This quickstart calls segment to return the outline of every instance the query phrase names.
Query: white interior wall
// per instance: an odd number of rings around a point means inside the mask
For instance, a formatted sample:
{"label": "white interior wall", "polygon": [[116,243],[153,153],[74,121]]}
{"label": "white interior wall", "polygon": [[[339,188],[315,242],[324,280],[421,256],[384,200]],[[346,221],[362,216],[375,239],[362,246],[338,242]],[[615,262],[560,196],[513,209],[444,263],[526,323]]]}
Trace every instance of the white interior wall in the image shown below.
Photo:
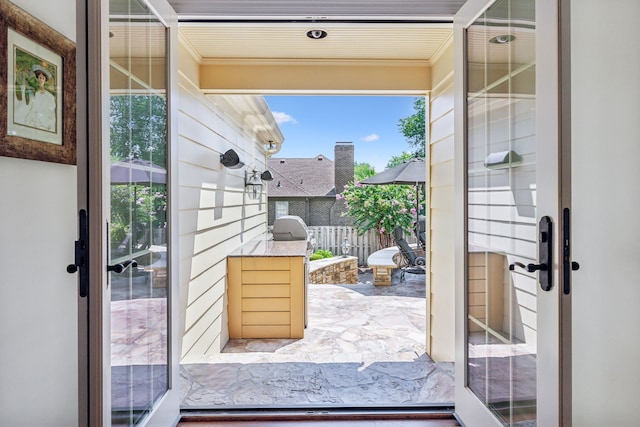
{"label": "white interior wall", "polygon": [[640,3],[636,0],[618,0],[610,2],[595,0],[571,0],[572,178],[572,258],[580,263],[580,270],[573,273],[572,312],[573,426],[629,426],[638,424],[637,399],[640,394],[640,352],[637,328],[640,324],[638,264],[640,257],[640,193],[637,186],[640,182],[638,121],[640,114],[638,71],[640,67],[640,27],[636,24],[640,12]]}
{"label": "white interior wall", "polygon": [[[73,261],[73,242],[77,237],[76,190],[77,186],[76,167],[72,166],[28,160],[0,157],[0,397],[1,425],[39,425],[68,427],[77,425],[78,402],[77,373],[77,276],[66,273],[65,266]],[[75,42],[76,29],[75,0],[61,0],[55,7],[67,13],[52,13],[50,8],[35,0],[12,0],[15,4]]]}
{"label": "white interior wall", "polygon": [[73,243],[77,236],[76,193],[76,167],[51,163],[0,157],[0,272],[0,411],[3,425],[41,425],[66,427],[77,425],[77,275],[69,275],[64,268],[74,260]]}

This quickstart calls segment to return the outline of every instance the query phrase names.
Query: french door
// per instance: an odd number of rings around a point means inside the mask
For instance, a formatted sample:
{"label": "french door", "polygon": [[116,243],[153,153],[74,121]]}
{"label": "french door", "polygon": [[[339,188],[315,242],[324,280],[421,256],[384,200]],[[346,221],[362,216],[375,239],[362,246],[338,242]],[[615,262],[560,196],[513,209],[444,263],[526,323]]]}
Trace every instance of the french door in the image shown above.
{"label": "french door", "polygon": [[456,287],[456,413],[467,426],[556,426],[561,424],[562,399],[561,384],[561,309],[563,294],[560,280],[562,228],[560,175],[558,41],[558,6],[555,0],[469,0],[455,17],[456,78],[457,94],[456,150],[459,206],[461,229],[458,235]]}
{"label": "french door", "polygon": [[175,79],[173,53],[176,27],[173,11],[161,0],[111,0],[110,2],[87,2],[87,90],[89,153],[89,221],[91,225],[91,284],[89,294],[89,344],[90,348],[89,391],[89,426],[174,426],[178,418],[179,405],[175,284],[171,261],[176,259],[172,226],[173,210],[171,162],[175,129],[170,108]]}

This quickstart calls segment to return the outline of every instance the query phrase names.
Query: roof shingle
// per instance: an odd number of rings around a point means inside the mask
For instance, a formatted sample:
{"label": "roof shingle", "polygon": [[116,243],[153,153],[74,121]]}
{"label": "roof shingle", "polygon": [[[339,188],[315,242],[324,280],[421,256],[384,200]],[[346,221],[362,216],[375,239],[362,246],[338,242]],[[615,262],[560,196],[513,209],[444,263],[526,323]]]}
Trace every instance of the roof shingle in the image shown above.
{"label": "roof shingle", "polygon": [[268,193],[269,197],[318,197],[335,195],[334,171],[334,162],[325,156],[320,154],[312,158],[269,158],[267,163],[268,169],[273,175],[274,179],[268,182]]}

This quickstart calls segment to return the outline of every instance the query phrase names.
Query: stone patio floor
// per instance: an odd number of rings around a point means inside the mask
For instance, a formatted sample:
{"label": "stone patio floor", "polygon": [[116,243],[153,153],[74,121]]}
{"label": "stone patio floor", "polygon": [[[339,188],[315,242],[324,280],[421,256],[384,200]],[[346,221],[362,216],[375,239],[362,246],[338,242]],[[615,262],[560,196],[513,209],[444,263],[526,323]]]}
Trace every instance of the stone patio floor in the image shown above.
{"label": "stone patio floor", "polygon": [[454,400],[454,386],[453,363],[434,363],[425,352],[425,276],[407,274],[402,282],[395,276],[391,286],[373,286],[369,271],[361,273],[358,285],[308,285],[308,325],[303,339],[244,339],[230,340],[221,353],[211,357],[203,363],[182,365],[181,374],[182,406],[186,409],[280,407],[376,407],[450,405]]}

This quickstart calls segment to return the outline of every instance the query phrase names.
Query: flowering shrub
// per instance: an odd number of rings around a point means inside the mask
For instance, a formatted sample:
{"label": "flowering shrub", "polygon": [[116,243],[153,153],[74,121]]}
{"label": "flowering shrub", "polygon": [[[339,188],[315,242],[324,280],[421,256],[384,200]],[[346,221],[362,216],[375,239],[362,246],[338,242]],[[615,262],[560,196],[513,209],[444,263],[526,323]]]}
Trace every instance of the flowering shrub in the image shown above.
{"label": "flowering shrub", "polygon": [[[351,217],[358,232],[362,234],[371,229],[375,229],[379,237],[379,244],[382,249],[393,245],[391,233],[396,226],[402,226],[405,231],[410,231],[418,214],[416,210],[416,187],[405,185],[366,185],[359,183],[352,183],[345,186],[344,191],[335,197],[339,200],[344,200],[347,210],[343,215],[347,215]],[[420,191],[418,195],[420,199],[419,214],[424,214],[424,192]]]}

